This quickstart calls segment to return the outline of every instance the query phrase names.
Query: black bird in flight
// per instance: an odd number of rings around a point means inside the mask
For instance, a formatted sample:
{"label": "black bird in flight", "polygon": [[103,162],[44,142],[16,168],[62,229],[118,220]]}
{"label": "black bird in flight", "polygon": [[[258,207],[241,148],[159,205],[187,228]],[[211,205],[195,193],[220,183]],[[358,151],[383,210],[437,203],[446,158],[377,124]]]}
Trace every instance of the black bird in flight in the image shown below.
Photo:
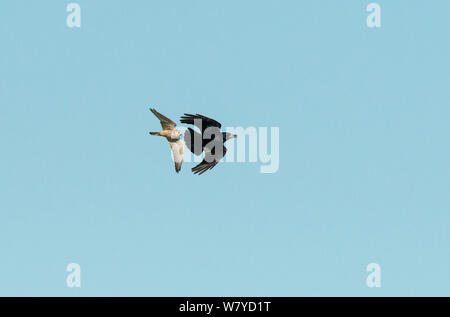
{"label": "black bird in flight", "polygon": [[201,134],[190,128],[187,129],[184,135],[185,144],[192,153],[196,155],[200,155],[205,151],[205,156],[202,162],[196,166],[192,168],[192,173],[200,175],[212,168],[226,155],[227,150],[224,144],[227,140],[237,137],[237,135],[220,131],[221,124],[215,120],[199,114],[194,115],[190,114],[185,114],[181,118],[180,122],[182,123],[195,125],[201,132]]}

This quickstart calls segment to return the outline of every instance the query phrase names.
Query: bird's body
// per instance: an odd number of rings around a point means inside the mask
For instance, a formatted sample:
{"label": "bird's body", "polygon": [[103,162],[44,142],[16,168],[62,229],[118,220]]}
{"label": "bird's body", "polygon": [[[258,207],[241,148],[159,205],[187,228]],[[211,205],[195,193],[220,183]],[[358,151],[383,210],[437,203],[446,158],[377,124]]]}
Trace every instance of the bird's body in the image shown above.
{"label": "bird's body", "polygon": [[169,141],[167,142],[175,142],[179,140],[180,140],[181,132],[181,131],[175,129],[173,130],[164,130],[160,132],[150,132],[151,135],[163,136],[164,137]]}
{"label": "bird's body", "polygon": [[169,143],[172,151],[175,164],[175,169],[177,173],[181,170],[181,166],[183,161],[184,149],[184,142],[180,138],[182,132],[176,129],[176,125],[173,121],[166,117],[161,114],[154,109],[150,109],[155,116],[159,119],[162,127],[162,131],[158,132],[150,132],[151,135],[155,135],[165,137]]}
{"label": "bird's body", "polygon": [[192,169],[193,172],[200,175],[212,168],[225,156],[227,150],[224,144],[228,139],[236,137],[236,135],[230,133],[220,132],[221,124],[215,120],[198,114],[194,115],[186,114],[180,118],[181,123],[193,124],[200,129],[201,133],[199,133],[190,128],[187,129],[184,136],[188,148],[194,155],[199,155],[203,152],[205,153],[205,157],[202,162],[193,168]]}

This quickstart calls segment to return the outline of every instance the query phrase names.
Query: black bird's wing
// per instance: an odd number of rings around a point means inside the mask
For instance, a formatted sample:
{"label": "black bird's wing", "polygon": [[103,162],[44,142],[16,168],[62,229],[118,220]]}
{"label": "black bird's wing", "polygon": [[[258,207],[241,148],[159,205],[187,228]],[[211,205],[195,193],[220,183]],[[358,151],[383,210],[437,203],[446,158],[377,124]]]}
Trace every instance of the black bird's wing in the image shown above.
{"label": "black bird's wing", "polygon": [[[205,157],[201,163],[192,168],[192,173],[200,175],[209,170],[215,167],[219,162],[225,155],[227,151],[226,147],[223,146],[221,150],[222,151],[217,151],[215,147],[212,148],[214,149],[205,148]],[[221,145],[216,143],[215,146],[218,146]]]}
{"label": "black bird's wing", "polygon": [[199,114],[191,115],[193,114],[185,114],[181,117],[180,122],[183,123],[188,124],[192,124],[196,126],[201,130],[203,134],[206,129],[210,127],[215,127],[219,129],[221,128],[221,124],[215,120]]}
{"label": "black bird's wing", "polygon": [[203,144],[202,135],[199,133],[190,128],[188,128],[185,132],[184,136],[184,140],[186,145],[191,152],[196,155],[200,155],[203,151]]}
{"label": "black bird's wing", "polygon": [[208,162],[205,160],[204,159],[201,163],[192,168],[192,172],[195,174],[201,175],[202,174],[208,170],[213,168],[218,162],[216,161]]}

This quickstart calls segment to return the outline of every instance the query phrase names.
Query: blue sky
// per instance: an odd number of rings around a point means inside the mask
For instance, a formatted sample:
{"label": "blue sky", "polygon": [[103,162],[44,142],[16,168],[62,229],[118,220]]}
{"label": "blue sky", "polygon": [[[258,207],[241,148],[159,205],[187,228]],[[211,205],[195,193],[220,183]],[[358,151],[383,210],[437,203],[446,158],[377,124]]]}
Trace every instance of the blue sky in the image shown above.
{"label": "blue sky", "polygon": [[[0,149],[0,295],[53,296],[389,296],[449,296],[450,158],[449,135],[450,26],[448,1],[378,1],[382,10],[382,28],[368,29],[366,7],[371,1],[180,1],[80,1],[82,22],[80,30],[66,27],[66,1],[17,1],[0,3]],[[148,109],[151,105],[176,121],[184,112],[208,115],[228,126],[280,127],[280,168],[276,174],[260,174],[259,163],[226,163],[199,177],[189,173],[195,163],[185,163],[179,175],[174,173],[167,142],[147,134],[160,126]],[[67,288],[65,267],[72,262],[82,265],[82,288]],[[366,287],[366,265],[372,262],[381,264],[382,288]]]}

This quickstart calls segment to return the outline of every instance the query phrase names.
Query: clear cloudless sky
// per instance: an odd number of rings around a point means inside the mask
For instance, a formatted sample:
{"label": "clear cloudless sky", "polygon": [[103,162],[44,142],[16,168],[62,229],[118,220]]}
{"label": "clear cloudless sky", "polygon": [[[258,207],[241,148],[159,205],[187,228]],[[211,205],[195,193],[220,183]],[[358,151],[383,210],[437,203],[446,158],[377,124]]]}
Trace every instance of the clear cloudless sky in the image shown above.
{"label": "clear cloudless sky", "polygon": [[[216,1],[80,0],[82,24],[78,30],[66,27],[66,0],[29,1],[1,1],[0,7],[0,296],[375,296],[450,295],[450,143],[450,36],[450,1],[377,1],[381,6],[382,28],[368,29],[366,6],[373,1],[351,0]],[[148,107],[152,106],[177,122],[184,112],[208,115],[228,126],[280,127],[280,168],[276,174],[260,174],[260,163],[224,163],[200,177],[190,174],[194,163],[186,162],[180,174],[175,174],[167,142],[147,134],[161,126]],[[73,262],[81,264],[82,288],[66,287],[66,266]],[[381,288],[366,287],[366,266],[373,261],[381,266]]]}

